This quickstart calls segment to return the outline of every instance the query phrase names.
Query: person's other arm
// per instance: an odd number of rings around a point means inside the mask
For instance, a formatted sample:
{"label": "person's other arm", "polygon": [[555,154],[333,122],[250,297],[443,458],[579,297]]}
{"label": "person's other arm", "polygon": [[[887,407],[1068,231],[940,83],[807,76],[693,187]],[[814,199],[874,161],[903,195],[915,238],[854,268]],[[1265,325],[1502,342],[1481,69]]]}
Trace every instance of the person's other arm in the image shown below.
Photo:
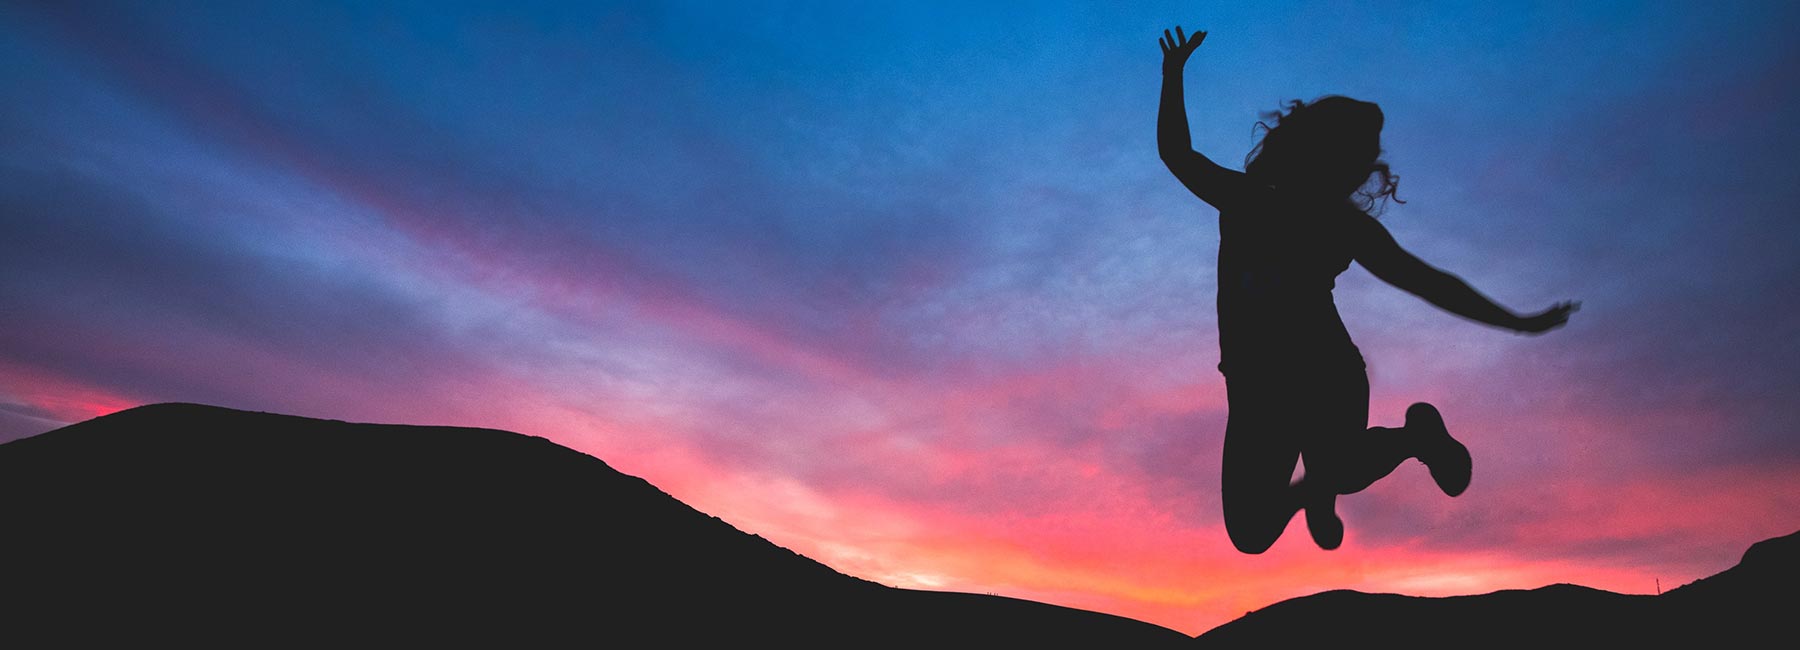
{"label": "person's other arm", "polygon": [[1458,277],[1431,266],[1400,247],[1385,227],[1370,219],[1360,239],[1356,260],[1378,278],[1396,287],[1414,294],[1445,310],[1471,320],[1524,333],[1537,334],[1562,326],[1579,306],[1578,302],[1564,301],[1536,314],[1521,316],[1494,302],[1478,292]]}

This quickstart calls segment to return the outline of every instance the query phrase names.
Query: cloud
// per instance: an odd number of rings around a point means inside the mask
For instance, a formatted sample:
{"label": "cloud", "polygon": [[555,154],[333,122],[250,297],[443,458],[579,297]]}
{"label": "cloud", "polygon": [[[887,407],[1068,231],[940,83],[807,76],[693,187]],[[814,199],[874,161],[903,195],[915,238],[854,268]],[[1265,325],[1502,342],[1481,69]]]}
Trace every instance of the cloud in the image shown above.
{"label": "cloud", "polygon": [[419,386],[435,377],[478,375],[485,364],[479,356],[459,353],[458,336],[437,322],[431,305],[382,284],[298,257],[268,257],[240,247],[229,234],[191,229],[194,223],[124,188],[66,170],[7,168],[10,181],[0,193],[0,220],[9,234],[1,261],[0,299],[29,309],[8,309],[0,341],[10,360],[154,399],[181,399],[228,404],[281,404],[310,389],[345,398],[360,390],[373,394]]}
{"label": "cloud", "polygon": [[8,100],[0,115],[0,429],[0,436],[160,399],[184,399],[343,418],[497,426],[553,437],[647,478],[694,505],[856,574],[909,585],[1005,593],[1135,615],[1193,632],[1279,598],[1335,587],[1446,593],[1571,581],[1644,592],[1653,576],[1696,578],[1780,522],[1792,491],[1795,310],[1781,300],[1795,284],[1791,121],[1793,45],[1751,12],[1658,8],[1622,17],[1580,4],[1530,15],[1398,6],[1357,14],[1375,30],[1303,7],[1220,12],[1208,64],[1191,72],[1196,142],[1221,161],[1243,153],[1256,109],[1320,88],[1378,99],[1390,115],[1386,144],[1412,202],[1383,217],[1404,245],[1522,311],[1572,297],[1587,305],[1566,330],[1520,338],[1452,318],[1355,270],[1340,277],[1337,302],[1371,365],[1374,425],[1395,425],[1411,400],[1436,402],[1477,455],[1476,487],[1456,501],[1440,496],[1416,463],[1343,503],[1351,540],[1334,555],[1313,552],[1298,526],[1267,556],[1237,555],[1218,528],[1216,483],[1225,412],[1213,325],[1214,215],[1170,180],[1153,155],[1156,12],[959,9],[954,24],[916,8],[731,8],[678,4],[410,8],[220,3],[204,13],[70,5],[9,9],[0,38]]}

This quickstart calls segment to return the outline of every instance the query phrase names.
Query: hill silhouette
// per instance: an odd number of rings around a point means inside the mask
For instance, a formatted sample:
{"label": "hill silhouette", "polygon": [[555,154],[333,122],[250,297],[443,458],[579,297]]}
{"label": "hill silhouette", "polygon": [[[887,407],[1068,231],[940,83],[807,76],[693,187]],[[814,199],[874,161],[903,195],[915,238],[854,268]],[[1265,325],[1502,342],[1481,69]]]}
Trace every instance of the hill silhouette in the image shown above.
{"label": "hill silhouette", "polygon": [[1795,601],[1793,586],[1800,577],[1800,536],[1800,532],[1754,544],[1736,567],[1657,596],[1621,594],[1564,583],[1531,590],[1507,590],[1482,595],[1429,598],[1339,590],[1283,601],[1220,626],[1198,637],[1200,648],[1271,647],[1365,647],[1376,644],[1385,648],[1502,647],[1752,647],[1793,642],[1788,620]]}
{"label": "hill silhouette", "polygon": [[123,411],[0,446],[0,558],[0,620],[11,638],[54,634],[70,645],[99,636],[214,642],[305,640],[359,645],[444,642],[518,645],[571,642],[667,647],[768,640],[785,646],[1005,646],[1047,643],[1143,647],[1188,643],[1181,633],[1131,619],[1003,597],[895,589],[847,576],[686,506],[642,480],[617,472],[600,460],[536,437],[485,429],[356,424],[184,404],[158,404]]}
{"label": "hill silhouette", "polygon": [[0,446],[0,623],[10,638],[77,646],[112,638],[172,640],[213,645],[277,641],[367,645],[445,643],[517,646],[577,643],[670,647],[769,641],[783,646],[964,647],[1316,647],[1375,643],[1398,648],[1456,645],[1739,646],[1781,638],[1800,564],[1800,533],[1759,543],[1733,568],[1658,596],[1623,595],[1569,584],[1440,599],[1336,590],[1277,603],[1192,639],[1168,629],[1121,617],[996,596],[897,589],[848,576],[686,506],[643,480],[617,472],[600,460],[536,437],[486,429],[345,423],[188,404],[158,404],[123,411]]}

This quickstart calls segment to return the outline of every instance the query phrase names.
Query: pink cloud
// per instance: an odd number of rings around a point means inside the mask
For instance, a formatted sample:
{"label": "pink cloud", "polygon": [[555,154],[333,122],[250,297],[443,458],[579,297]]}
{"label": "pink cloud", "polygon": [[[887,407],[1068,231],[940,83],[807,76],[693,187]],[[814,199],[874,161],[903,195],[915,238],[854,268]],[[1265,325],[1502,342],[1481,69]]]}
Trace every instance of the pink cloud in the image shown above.
{"label": "pink cloud", "polygon": [[78,422],[142,404],[142,398],[5,360],[0,358],[0,389],[12,400],[66,423]]}

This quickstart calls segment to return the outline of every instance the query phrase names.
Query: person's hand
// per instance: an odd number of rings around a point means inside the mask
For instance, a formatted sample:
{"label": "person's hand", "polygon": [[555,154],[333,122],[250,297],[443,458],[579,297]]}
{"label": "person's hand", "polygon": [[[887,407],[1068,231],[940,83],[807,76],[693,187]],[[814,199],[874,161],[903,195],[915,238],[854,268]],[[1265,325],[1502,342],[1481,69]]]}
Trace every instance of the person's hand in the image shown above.
{"label": "person's hand", "polygon": [[1523,317],[1517,331],[1528,334],[1539,334],[1562,326],[1567,322],[1570,314],[1580,309],[1580,303],[1575,301],[1564,301],[1542,312]]}
{"label": "person's hand", "polygon": [[1167,29],[1159,40],[1164,56],[1164,73],[1178,73],[1183,69],[1188,58],[1206,37],[1207,32],[1201,31],[1194,33],[1191,38],[1184,34],[1178,25],[1172,35]]}

